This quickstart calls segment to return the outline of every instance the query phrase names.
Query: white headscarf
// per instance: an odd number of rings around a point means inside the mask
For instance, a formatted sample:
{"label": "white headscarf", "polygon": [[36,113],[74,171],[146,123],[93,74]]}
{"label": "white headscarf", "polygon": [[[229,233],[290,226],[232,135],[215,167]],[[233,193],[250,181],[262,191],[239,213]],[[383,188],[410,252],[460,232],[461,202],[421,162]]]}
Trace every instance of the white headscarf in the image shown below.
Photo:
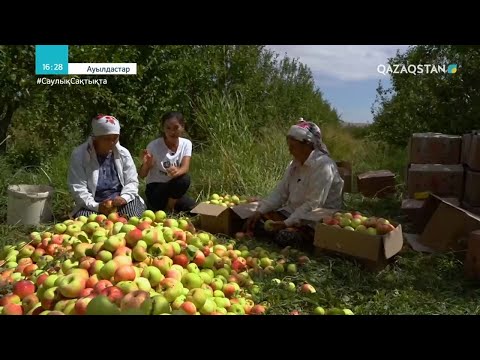
{"label": "white headscarf", "polygon": [[114,135],[120,135],[120,124],[118,120],[112,116],[100,114],[96,117],[92,119],[92,124],[93,136]]}

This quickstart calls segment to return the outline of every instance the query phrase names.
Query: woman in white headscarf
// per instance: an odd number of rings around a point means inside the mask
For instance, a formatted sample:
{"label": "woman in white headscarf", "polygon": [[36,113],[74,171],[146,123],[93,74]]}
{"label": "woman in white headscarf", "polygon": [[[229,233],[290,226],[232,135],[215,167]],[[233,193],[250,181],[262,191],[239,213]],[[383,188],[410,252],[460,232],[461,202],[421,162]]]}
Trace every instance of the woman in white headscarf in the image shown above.
{"label": "woman in white headscarf", "polygon": [[268,197],[261,201],[255,213],[247,222],[247,229],[253,232],[260,219],[274,221],[270,223],[276,242],[283,246],[308,239],[313,243],[313,228],[308,225],[308,214],[314,210],[320,208],[340,209],[342,205],[342,192],[344,183],[339,173],[335,162],[330,157],[327,147],[323,142],[320,128],[314,123],[302,119],[290,128],[287,137],[287,144],[293,159],[288,166],[282,179],[275,189]]}
{"label": "woman in white headscarf", "polygon": [[119,144],[120,124],[116,117],[100,114],[92,119],[92,135],[86,142],[75,148],[72,152],[68,177],[69,189],[75,201],[75,207],[72,213],[72,217],[87,216],[94,213],[108,214],[115,211],[127,217],[135,216],[140,217],[146,209],[143,200],[138,194],[138,188],[139,184],[137,171],[130,152]]}

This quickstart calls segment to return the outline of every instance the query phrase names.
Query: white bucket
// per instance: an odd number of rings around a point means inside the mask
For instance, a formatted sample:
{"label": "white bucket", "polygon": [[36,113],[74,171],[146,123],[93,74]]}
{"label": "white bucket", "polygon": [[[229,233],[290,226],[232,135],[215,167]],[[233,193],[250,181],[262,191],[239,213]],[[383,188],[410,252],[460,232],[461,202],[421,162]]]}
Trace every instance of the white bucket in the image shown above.
{"label": "white bucket", "polygon": [[50,186],[46,185],[12,185],[8,187],[8,197],[7,220],[7,224],[37,225],[41,223],[50,223],[53,217],[52,206],[52,194],[54,193],[54,189]]}

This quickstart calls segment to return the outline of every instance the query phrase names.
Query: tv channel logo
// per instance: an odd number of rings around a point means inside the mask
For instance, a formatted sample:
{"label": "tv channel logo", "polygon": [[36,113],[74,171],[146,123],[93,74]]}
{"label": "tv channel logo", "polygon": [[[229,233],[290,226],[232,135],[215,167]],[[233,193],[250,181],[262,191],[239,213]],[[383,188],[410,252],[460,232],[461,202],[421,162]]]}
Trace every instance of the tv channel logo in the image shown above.
{"label": "tv channel logo", "polygon": [[447,72],[450,74],[454,74],[456,73],[458,69],[457,64],[450,64],[449,66],[448,64]]}

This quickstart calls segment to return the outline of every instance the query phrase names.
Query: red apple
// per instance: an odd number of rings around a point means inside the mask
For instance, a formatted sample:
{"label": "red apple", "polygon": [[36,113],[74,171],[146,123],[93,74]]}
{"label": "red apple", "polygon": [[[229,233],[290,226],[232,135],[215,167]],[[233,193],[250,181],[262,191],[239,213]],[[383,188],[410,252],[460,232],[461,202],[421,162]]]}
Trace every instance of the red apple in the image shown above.
{"label": "red apple", "polygon": [[100,294],[103,289],[113,286],[113,284],[108,280],[101,280],[97,282],[94,287],[94,291],[96,294]]}
{"label": "red apple", "polygon": [[144,301],[150,298],[150,296],[148,292],[140,290],[136,290],[125,295],[122,300],[121,299],[120,306],[121,310],[130,309],[136,309],[140,308]]}
{"label": "red apple", "polygon": [[75,313],[78,315],[82,315],[86,314],[86,312],[88,304],[93,298],[92,296],[85,296],[87,297],[83,297],[77,300],[75,304]]}
{"label": "red apple", "polygon": [[115,304],[119,305],[121,300],[124,296],[123,292],[119,287],[115,286],[111,286],[102,290],[100,294],[101,295],[107,296],[110,301]]}
{"label": "red apple", "polygon": [[188,265],[189,261],[189,260],[186,254],[184,254],[174,255],[173,260],[174,264],[177,264],[183,267],[184,268]]}
{"label": "red apple", "polygon": [[118,268],[115,272],[114,277],[114,281],[117,283],[121,281],[131,281],[135,280],[136,276],[136,273],[132,265],[123,265]]}
{"label": "red apple", "polygon": [[3,308],[3,314],[6,315],[23,315],[23,309],[21,305],[12,303],[8,303],[10,304],[6,304]]}
{"label": "red apple", "polygon": [[23,299],[27,296],[33,294],[35,291],[35,286],[32,281],[26,280],[22,280],[17,282],[16,282],[13,287],[13,293]]}
{"label": "red apple", "polygon": [[79,297],[86,297],[94,294],[94,289],[92,288],[85,288],[80,292]]}

